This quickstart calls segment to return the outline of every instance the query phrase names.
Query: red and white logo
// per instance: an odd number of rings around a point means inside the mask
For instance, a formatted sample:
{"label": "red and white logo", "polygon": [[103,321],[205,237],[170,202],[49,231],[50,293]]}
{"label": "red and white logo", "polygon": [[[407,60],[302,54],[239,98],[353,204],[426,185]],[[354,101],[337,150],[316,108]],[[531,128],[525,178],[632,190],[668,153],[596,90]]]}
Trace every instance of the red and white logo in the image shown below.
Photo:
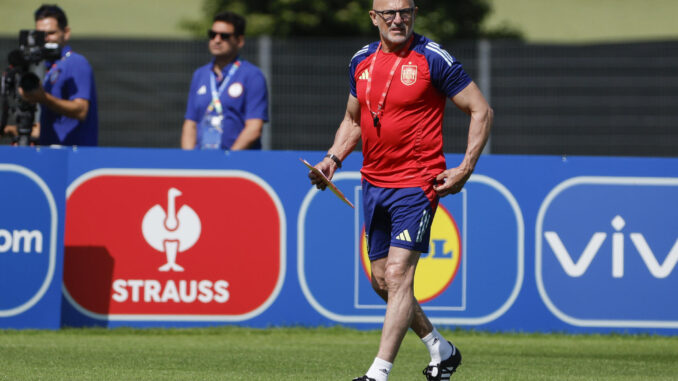
{"label": "red and white logo", "polygon": [[165,253],[168,262],[157,270],[162,271],[176,271],[181,272],[185,270],[176,263],[177,254],[192,248],[200,237],[201,229],[200,219],[194,210],[189,205],[183,205],[180,210],[176,213],[176,198],[182,194],[177,188],[170,188],[167,197],[167,212],[161,205],[157,204],[147,211],[142,222],[142,232],[147,243],[157,251]]}
{"label": "red and white logo", "polygon": [[417,77],[417,66],[415,65],[402,65],[401,70],[401,82],[405,85],[410,86],[416,83]]}
{"label": "red and white logo", "polygon": [[102,169],[87,173],[74,181],[68,189],[64,269],[64,296],[81,313],[94,318],[108,320],[242,321],[259,315],[275,300],[282,286],[285,268],[285,220],[281,203],[272,188],[257,176],[243,171],[231,171]]}

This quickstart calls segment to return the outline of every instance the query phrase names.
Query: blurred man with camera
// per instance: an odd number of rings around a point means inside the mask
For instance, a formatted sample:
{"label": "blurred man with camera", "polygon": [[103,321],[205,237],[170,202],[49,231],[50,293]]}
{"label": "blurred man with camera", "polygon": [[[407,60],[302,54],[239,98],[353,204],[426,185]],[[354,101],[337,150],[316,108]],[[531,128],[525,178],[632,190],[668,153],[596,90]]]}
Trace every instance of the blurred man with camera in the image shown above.
{"label": "blurred man with camera", "polygon": [[[45,32],[45,43],[57,43],[61,53],[59,58],[53,61],[46,61],[46,73],[42,85],[31,91],[20,90],[21,98],[29,102],[41,104],[40,122],[34,129],[33,136],[39,131],[39,145],[67,145],[96,146],[98,141],[98,117],[96,92],[93,71],[87,60],[82,55],[75,53],[67,44],[71,33],[65,12],[56,5],[43,5],[35,11],[35,30]],[[11,129],[5,131],[12,133]]]}
{"label": "blurred man with camera", "polygon": [[244,46],[245,18],[232,12],[221,12],[214,17],[212,27],[208,32],[209,42],[209,50],[213,57],[211,62],[197,69],[194,74],[190,87],[185,118],[182,129],[181,144],[182,149],[224,149],[228,150],[261,149],[261,136],[264,122],[268,120],[268,108],[266,80],[261,71],[254,65],[239,58],[239,51]]}

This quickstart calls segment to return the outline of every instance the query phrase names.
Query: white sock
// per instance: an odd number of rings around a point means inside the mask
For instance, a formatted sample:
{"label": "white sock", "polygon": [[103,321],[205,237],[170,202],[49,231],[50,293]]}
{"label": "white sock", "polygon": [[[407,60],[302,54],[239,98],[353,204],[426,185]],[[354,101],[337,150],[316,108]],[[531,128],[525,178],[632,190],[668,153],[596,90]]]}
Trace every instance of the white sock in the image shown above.
{"label": "white sock", "polygon": [[366,374],[367,376],[376,380],[377,381],[388,381],[388,376],[392,368],[393,364],[377,357],[375,357],[374,361],[369,369]]}
{"label": "white sock", "polygon": [[435,365],[447,359],[452,355],[453,355],[456,349],[448,343],[448,341],[444,338],[440,334],[434,327],[433,331],[423,338],[421,340],[427,347],[429,351],[431,358],[429,365]]}

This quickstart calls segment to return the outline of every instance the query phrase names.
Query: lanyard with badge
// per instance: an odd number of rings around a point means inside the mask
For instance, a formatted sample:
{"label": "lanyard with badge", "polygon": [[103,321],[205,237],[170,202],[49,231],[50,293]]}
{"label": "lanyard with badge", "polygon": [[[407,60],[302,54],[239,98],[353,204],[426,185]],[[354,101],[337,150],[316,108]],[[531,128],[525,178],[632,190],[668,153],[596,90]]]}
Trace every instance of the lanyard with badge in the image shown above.
{"label": "lanyard with badge", "polygon": [[407,55],[412,39],[411,37],[407,44],[397,55],[398,57],[389,73],[385,86],[378,103],[376,111],[372,111],[370,96],[373,74],[374,76],[374,68],[378,53],[381,49],[381,41],[379,44],[372,59],[369,69],[369,74],[365,91],[366,103],[368,110],[372,116],[374,127],[378,127],[380,124],[380,118],[383,114],[383,110],[386,97],[396,70],[403,58]]}
{"label": "lanyard with badge", "polygon": [[205,149],[215,149],[220,148],[223,131],[222,123],[224,118],[223,110],[223,106],[220,98],[233,76],[240,66],[240,61],[236,60],[231,67],[218,89],[216,85],[216,74],[211,71],[210,80],[210,87],[212,96],[212,100],[208,106],[201,122],[202,136],[200,144],[200,148]]}

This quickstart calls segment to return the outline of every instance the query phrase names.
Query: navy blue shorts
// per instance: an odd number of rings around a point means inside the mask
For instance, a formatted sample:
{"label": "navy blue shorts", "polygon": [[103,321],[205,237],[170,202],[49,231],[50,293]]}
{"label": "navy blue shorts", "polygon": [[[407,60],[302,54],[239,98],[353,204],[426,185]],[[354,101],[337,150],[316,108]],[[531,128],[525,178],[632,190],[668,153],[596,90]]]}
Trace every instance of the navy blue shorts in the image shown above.
{"label": "navy blue shorts", "polygon": [[363,179],[362,184],[363,206],[365,225],[365,230],[369,257],[371,261],[382,258],[388,255],[389,247],[394,246],[424,253],[428,252],[431,227],[432,222],[438,202],[438,198],[430,188],[428,194],[433,200],[428,199],[426,190],[418,187],[408,188],[381,188],[373,185]]}

